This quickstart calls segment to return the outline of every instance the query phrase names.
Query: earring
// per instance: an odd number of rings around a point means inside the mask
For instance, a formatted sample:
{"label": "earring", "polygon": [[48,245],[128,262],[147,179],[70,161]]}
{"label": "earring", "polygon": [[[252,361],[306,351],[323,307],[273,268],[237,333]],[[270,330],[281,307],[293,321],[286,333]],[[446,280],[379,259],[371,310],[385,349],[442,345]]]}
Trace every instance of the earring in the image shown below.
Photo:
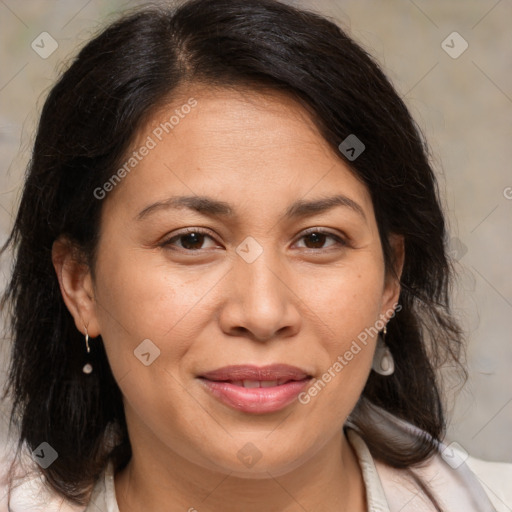
{"label": "earring", "polygon": [[388,376],[394,373],[395,368],[394,361],[393,357],[389,348],[385,343],[385,337],[387,330],[385,325],[382,332],[381,332],[377,342],[377,345],[372,365],[372,369],[377,373],[384,376]]}
{"label": "earring", "polygon": [[[86,374],[90,374],[93,370],[93,369],[92,365],[88,362],[83,366],[82,372]],[[87,353],[90,353],[89,338],[87,330],[87,328],[85,328],[86,332],[85,338],[86,346]]]}

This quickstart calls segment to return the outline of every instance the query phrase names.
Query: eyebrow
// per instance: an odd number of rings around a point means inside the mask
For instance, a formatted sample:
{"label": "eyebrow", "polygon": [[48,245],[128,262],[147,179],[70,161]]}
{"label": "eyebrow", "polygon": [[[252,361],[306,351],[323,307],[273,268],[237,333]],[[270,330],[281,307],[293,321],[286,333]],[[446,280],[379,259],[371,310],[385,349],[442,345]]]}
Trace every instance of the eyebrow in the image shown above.
{"label": "eyebrow", "polygon": [[[234,217],[235,213],[232,207],[226,202],[216,200],[207,196],[202,196],[195,195],[191,196],[174,196],[162,201],[154,203],[146,207],[136,216],[136,220],[141,220],[145,218],[159,210],[187,208],[206,215],[221,217]],[[357,213],[366,221],[366,216],[362,207],[355,201],[344,195],[339,194],[334,196],[320,198],[307,201],[301,199],[289,206],[281,218],[292,219],[309,216],[315,214],[321,213],[340,206],[347,207]]]}

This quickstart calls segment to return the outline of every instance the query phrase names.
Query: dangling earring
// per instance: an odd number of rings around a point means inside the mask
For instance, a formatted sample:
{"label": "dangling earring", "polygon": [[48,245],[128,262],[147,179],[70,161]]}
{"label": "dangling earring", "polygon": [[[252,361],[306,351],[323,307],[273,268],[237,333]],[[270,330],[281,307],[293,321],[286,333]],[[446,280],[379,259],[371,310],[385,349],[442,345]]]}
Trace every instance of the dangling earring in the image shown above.
{"label": "dangling earring", "polygon": [[384,376],[388,376],[394,373],[395,368],[394,361],[393,357],[389,348],[385,343],[385,337],[387,330],[385,325],[382,332],[381,332],[377,342],[377,345],[372,365],[372,369],[377,373]]}
{"label": "dangling earring", "polygon": [[[93,370],[93,368],[92,366],[88,361],[83,367],[82,371],[86,374],[90,374]],[[86,343],[86,347],[87,353],[90,353],[89,338],[87,330],[87,328],[85,328],[86,332],[85,339]]]}

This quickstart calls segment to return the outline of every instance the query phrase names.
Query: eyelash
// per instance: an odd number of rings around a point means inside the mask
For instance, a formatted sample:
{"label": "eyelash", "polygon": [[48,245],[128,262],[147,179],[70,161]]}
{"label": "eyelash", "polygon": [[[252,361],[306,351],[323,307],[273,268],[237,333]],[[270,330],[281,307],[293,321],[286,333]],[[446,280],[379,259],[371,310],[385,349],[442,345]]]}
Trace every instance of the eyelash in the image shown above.
{"label": "eyelash", "polygon": [[[325,235],[335,240],[337,246],[345,247],[349,245],[348,242],[338,235],[326,230],[317,228],[308,228],[299,238],[299,240],[313,233]],[[212,239],[214,239],[209,232],[201,228],[188,228],[185,230],[164,241],[160,246],[166,248],[173,245],[172,242],[182,237],[192,233],[195,233],[208,236]],[[201,249],[186,249],[177,247],[179,248],[169,250],[174,250],[191,253],[201,251]],[[323,249],[322,248],[318,249],[305,248],[306,250],[318,252],[324,250],[329,250],[331,246],[329,248]]]}

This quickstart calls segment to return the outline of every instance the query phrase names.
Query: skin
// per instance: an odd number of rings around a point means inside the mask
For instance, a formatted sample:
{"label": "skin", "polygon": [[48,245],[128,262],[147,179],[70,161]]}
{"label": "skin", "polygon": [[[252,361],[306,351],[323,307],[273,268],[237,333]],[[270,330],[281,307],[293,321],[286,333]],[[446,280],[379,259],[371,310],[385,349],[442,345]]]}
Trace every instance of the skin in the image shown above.
{"label": "skin", "polygon": [[[141,510],[210,512],[217,511],[366,511],[364,482],[356,457],[341,428],[359,398],[371,368],[376,339],[370,337],[367,344],[307,405],[296,401],[276,413],[248,414],[231,408],[212,397],[199,382],[197,375],[226,365],[287,363],[301,368],[318,378],[347,350],[360,333],[392,310],[398,299],[400,285],[386,271],[369,190],[322,138],[303,107],[282,93],[208,88],[195,85],[160,111],[140,131],[132,147],[139,148],[157,125],[193,96],[198,104],[104,199],[95,280],[89,269],[75,260],[70,245],[62,238],[54,244],[53,259],[64,300],[79,330],[93,338],[101,334],[114,375],[122,391],[133,456],[127,467],[115,475],[116,494],[121,512]],[[202,195],[228,202],[235,214],[231,217],[205,215],[188,209],[159,209],[139,220],[134,219],[146,206],[174,195]],[[364,215],[345,205],[289,220],[279,218],[292,202],[327,197],[341,193],[359,205]],[[160,349],[160,356],[146,367],[133,353],[143,339],[149,339]],[[264,251],[250,264],[235,250],[250,235]],[[236,453],[250,441],[263,456],[252,468],[243,465]],[[403,240],[396,236],[391,238],[400,275],[403,259]],[[205,228],[205,237],[176,236],[186,228]],[[308,227],[331,232],[316,239],[303,233]],[[90,339],[91,349],[102,341]]]}

